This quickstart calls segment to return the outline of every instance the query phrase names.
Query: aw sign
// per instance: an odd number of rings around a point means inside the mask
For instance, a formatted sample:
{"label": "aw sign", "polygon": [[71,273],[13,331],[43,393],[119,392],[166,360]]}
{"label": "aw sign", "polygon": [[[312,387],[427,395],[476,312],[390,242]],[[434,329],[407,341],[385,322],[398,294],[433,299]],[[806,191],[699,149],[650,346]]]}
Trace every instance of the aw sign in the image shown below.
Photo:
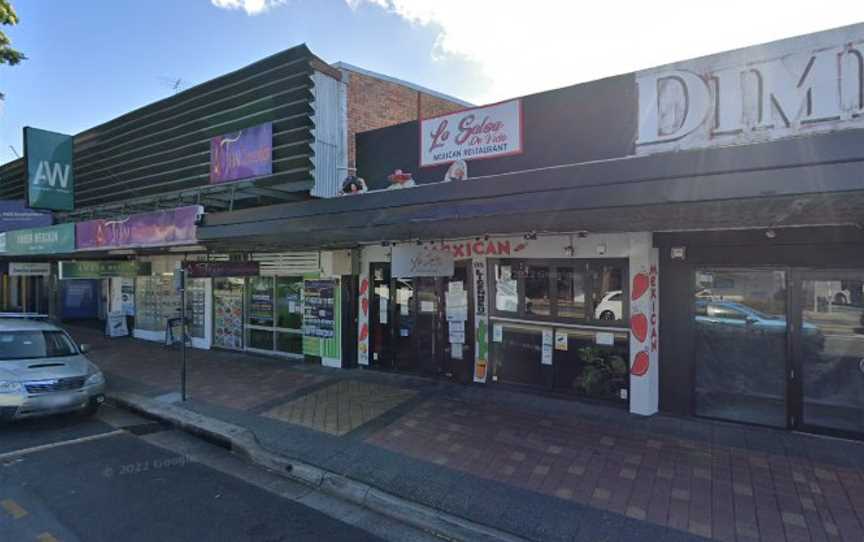
{"label": "aw sign", "polygon": [[71,136],[28,127],[24,127],[24,145],[28,187],[28,207],[36,209],[46,209],[62,211],[70,211],[74,209],[73,139]]}

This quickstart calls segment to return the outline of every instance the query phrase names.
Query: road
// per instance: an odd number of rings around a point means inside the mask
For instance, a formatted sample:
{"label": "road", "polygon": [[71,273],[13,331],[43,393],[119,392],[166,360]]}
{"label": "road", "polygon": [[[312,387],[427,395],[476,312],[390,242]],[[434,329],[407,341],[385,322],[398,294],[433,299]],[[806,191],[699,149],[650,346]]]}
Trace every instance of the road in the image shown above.
{"label": "road", "polygon": [[105,407],[95,419],[67,416],[28,421],[0,427],[0,540],[49,542],[150,541],[290,541],[332,540],[369,541],[389,540],[426,541],[432,537],[355,506],[340,501],[243,462],[229,452],[185,434],[114,408]]}

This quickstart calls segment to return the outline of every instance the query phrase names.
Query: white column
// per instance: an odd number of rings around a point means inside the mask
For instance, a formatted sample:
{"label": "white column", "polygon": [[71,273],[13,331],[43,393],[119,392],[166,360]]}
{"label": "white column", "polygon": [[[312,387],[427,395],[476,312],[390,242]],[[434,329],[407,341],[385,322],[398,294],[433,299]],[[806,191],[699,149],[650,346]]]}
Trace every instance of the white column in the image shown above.
{"label": "white column", "polygon": [[653,237],[650,232],[630,234],[629,284],[630,308],[630,411],[635,414],[650,415],[658,413],[659,403],[659,278],[658,251],[653,246]]}

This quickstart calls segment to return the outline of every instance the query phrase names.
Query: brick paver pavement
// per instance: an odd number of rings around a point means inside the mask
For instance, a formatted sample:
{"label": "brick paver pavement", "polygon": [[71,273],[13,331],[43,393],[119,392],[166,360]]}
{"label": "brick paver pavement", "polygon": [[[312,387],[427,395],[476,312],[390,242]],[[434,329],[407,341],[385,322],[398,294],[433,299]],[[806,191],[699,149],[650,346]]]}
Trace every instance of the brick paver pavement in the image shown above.
{"label": "brick paver pavement", "polygon": [[[657,416],[650,418],[632,416],[622,410],[501,390],[423,380],[427,387],[417,386],[418,378],[364,371],[342,371],[235,353],[190,351],[190,387],[193,398],[221,408],[211,412],[254,429],[263,441],[284,447],[284,453],[308,454],[307,460],[343,455],[355,469],[344,471],[356,476],[370,475],[386,488],[387,480],[415,490],[421,502],[437,487],[434,478],[411,480],[412,475],[390,460],[376,460],[363,445],[438,468],[440,473],[459,473],[554,500],[702,537],[725,541],[864,541],[864,444],[715,422]],[[96,345],[92,357],[112,379],[133,382],[152,388],[153,394],[177,390],[178,352],[144,341],[103,339],[97,331],[74,328],[73,333],[80,340]],[[467,489],[461,493],[467,518],[490,493],[478,496]],[[548,505],[532,511],[527,503],[507,503],[509,513],[540,516]],[[447,477],[452,485],[438,492],[455,502],[465,478]],[[310,445],[310,435],[297,430],[318,432],[329,439]],[[544,525],[535,525],[532,532],[544,532]]]}

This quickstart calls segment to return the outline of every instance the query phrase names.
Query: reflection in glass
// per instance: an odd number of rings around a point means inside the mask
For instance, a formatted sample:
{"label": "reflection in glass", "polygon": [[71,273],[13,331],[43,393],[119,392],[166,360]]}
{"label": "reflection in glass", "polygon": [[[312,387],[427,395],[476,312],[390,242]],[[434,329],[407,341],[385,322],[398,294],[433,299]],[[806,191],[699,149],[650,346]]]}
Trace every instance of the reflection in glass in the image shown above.
{"label": "reflection in glass", "polygon": [[303,281],[302,277],[278,277],[276,280],[276,310],[277,318],[276,327],[292,329],[301,329],[302,325],[303,309],[301,301],[301,295],[303,288]]}
{"label": "reflection in glass", "polygon": [[525,294],[525,313],[531,315],[538,315],[547,316],[551,315],[549,268],[544,266],[536,266],[530,265],[526,267],[524,274]]}
{"label": "reflection in glass", "polygon": [[623,280],[623,269],[619,266],[611,264],[592,265],[594,285],[593,294],[594,318],[598,320],[613,321],[619,321],[624,319]]}
{"label": "reflection in glass", "polygon": [[564,318],[585,319],[585,301],[584,278],[582,272],[577,272],[572,268],[559,267],[557,270],[557,316]]}
{"label": "reflection in glass", "polygon": [[803,423],[814,426],[864,433],[864,280],[833,281],[825,280],[804,280],[802,284],[802,332],[801,336],[803,401]]}
{"label": "reflection in glass", "polygon": [[786,279],[783,271],[750,269],[697,270],[694,303],[696,414],[705,416],[785,427],[785,387],[786,353]]}
{"label": "reflection in glass", "polygon": [[249,280],[248,288],[247,319],[247,324],[272,327],[274,320],[274,302],[273,281],[273,277],[254,277]]}

